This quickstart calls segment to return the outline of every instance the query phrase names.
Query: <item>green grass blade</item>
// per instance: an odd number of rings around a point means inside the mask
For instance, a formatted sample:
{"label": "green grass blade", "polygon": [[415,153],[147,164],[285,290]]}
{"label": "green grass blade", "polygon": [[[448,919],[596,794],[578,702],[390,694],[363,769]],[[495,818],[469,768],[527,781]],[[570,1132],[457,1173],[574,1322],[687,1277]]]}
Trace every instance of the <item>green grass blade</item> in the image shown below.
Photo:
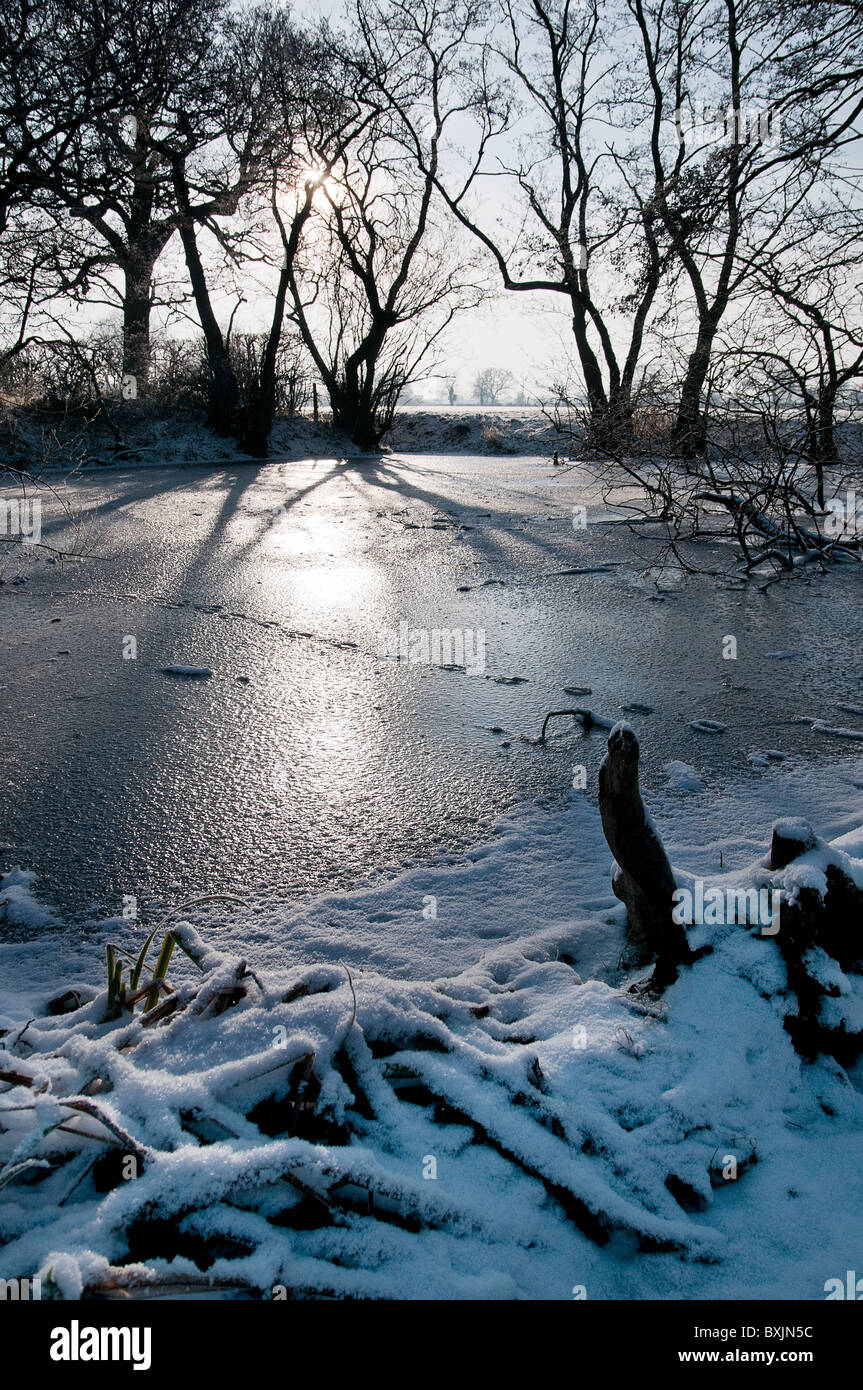
{"label": "green grass blade", "polygon": [[138,956],[135,964],[130,976],[130,986],[133,993],[138,987],[140,978],[149,948],[159,928],[158,924],[151,932],[147,938]]}
{"label": "green grass blade", "polygon": [[[153,979],[164,979],[167,971],[176,941],[172,934],[169,930],[165,935],[153,974]],[[153,1008],[158,1001],[159,993],[158,989],[147,996],[144,1002],[144,1011]]]}

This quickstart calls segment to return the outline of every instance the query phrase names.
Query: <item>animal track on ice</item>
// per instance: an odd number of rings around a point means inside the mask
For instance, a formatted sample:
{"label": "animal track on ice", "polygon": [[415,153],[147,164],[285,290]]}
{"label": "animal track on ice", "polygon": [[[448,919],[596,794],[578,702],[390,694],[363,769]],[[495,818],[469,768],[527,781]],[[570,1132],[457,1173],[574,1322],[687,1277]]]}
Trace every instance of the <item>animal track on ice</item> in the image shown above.
{"label": "animal track on ice", "polygon": [[779,750],[769,749],[764,751],[754,750],[750,751],[747,755],[747,759],[753,767],[761,769],[769,767],[773,763],[786,761],[787,755]]}

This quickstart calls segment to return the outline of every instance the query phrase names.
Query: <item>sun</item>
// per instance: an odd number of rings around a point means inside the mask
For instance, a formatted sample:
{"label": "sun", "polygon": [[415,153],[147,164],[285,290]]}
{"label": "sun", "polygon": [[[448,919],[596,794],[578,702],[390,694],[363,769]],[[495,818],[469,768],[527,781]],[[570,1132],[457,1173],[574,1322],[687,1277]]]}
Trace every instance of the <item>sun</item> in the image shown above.
{"label": "sun", "polygon": [[327,174],[323,166],[315,165],[307,165],[301,170],[298,180],[299,189],[303,192],[313,190],[312,197],[317,198],[320,192],[332,200],[336,198],[338,186],[337,182],[332,176]]}

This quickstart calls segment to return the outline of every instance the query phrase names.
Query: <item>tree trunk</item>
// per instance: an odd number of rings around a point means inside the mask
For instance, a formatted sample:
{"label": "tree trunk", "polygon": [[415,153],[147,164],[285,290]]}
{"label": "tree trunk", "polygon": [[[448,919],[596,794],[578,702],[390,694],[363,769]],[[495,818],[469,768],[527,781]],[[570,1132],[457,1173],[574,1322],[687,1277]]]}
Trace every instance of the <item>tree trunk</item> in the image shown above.
{"label": "tree trunk", "polygon": [[239,390],[222,333],[212,308],[209,293],[193,227],[184,223],[179,229],[192,289],[206,344],[209,371],[208,394],[209,399],[207,425],[218,434],[228,436],[236,434],[239,402]]}
{"label": "tree trunk", "polygon": [[342,429],[361,450],[376,450],[380,443],[381,432],[373,409],[365,402],[360,394],[338,389],[330,389],[330,397],[333,414],[333,424]]}
{"label": "tree trunk", "polygon": [[383,344],[387,328],[377,323],[367,335],[360,347],[347,362],[341,380],[325,379],[333,411],[333,423],[345,431],[361,450],[377,450],[385,427],[379,418],[373,390],[375,364]]}
{"label": "tree trunk", "polygon": [[838,463],[838,455],[835,437],[835,387],[828,386],[822,390],[818,400],[817,447],[814,461],[817,483],[817,503],[822,509],[825,505],[824,488],[824,468]]}
{"label": "tree trunk", "polygon": [[613,451],[621,448],[625,449],[633,436],[633,409],[630,393],[622,383],[609,390],[608,399],[605,405],[597,404],[590,416],[590,439],[593,446],[599,448],[606,447]]}
{"label": "tree trunk", "polygon": [[599,362],[588,340],[586,315],[583,307],[579,301],[573,300],[572,327],[584,379],[590,417],[601,418],[607,410],[608,402]]}
{"label": "tree trunk", "polygon": [[627,725],[619,724],[612,731],[608,741],[608,751],[599,771],[599,807],[604,834],[616,861],[612,884],[616,896],[627,906],[628,934],[643,960],[656,959],[652,985],[659,990],[676,980],[679,966],[693,959],[683,926],[672,919],[676,881],[661,841],[645,809],[640,793],[638,775],[639,745],[636,735]]}
{"label": "tree trunk", "polygon": [[133,247],[123,268],[124,278],[123,309],[123,346],[122,367],[123,377],[134,379],[134,389],[127,394],[139,395],[144,393],[149,379],[150,367],[150,324],[152,279],[156,258],[150,250],[137,249]]}
{"label": "tree trunk", "polygon": [[680,396],[674,434],[675,440],[689,450],[700,451],[704,449],[706,441],[706,421],[701,410],[702,395],[710,364],[712,349],[719,320],[703,319],[700,324],[696,344],[689,358]]}
{"label": "tree trunk", "polygon": [[173,179],[177,202],[182,218],[178,226],[193,295],[205,339],[209,372],[207,426],[222,436],[235,436],[238,428],[239,390],[224,338],[212,307],[207,281],[197,243],[195,224],[191,210],[189,192],[181,159],[175,159],[173,169]]}
{"label": "tree trunk", "polygon": [[221,436],[230,437],[236,435],[237,415],[239,403],[239,393],[235,376],[226,349],[217,354],[209,353],[210,374],[209,379],[207,426]]}
{"label": "tree trunk", "polygon": [[269,447],[269,438],[275,414],[276,392],[276,377],[279,345],[281,338],[288,285],[288,274],[286,269],[281,273],[276,295],[271,326],[261,360],[255,396],[249,403],[241,447],[254,457],[266,458]]}
{"label": "tree trunk", "polygon": [[275,395],[274,386],[268,386],[260,382],[254,399],[249,404],[245,416],[245,424],[240,442],[241,449],[253,457],[263,459],[269,455],[269,440],[275,412]]}

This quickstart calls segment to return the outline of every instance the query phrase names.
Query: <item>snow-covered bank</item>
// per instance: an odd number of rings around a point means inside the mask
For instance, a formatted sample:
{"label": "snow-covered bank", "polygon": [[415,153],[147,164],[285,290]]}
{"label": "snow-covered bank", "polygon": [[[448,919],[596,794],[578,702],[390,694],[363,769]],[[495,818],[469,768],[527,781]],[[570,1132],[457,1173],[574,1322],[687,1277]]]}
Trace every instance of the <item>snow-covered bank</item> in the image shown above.
{"label": "snow-covered bank", "polygon": [[[0,447],[5,461],[15,468],[31,472],[78,469],[178,467],[199,464],[226,465],[261,463],[241,452],[233,441],[219,437],[205,427],[203,411],[135,402],[110,402],[108,414],[89,421],[83,416],[7,406],[0,408]],[[401,411],[383,442],[384,451],[462,455],[551,455],[561,442],[549,419],[537,407],[465,407],[459,409],[408,407]],[[272,428],[268,461],[335,459],[358,454],[357,446],[322,413],[319,422],[305,416],[277,417]]]}
{"label": "snow-covered bank", "polygon": [[[621,964],[622,912],[611,895],[595,810],[579,795],[566,810],[525,809],[462,861],[400,876],[284,914],[280,926],[239,909],[203,932],[217,949],[196,968],[169,970],[184,1008],[145,1028],[141,1014],[105,1023],[97,934],[66,959],[62,928],[32,920],[31,942],[1,946],[0,1070],[15,1074],[0,1094],[0,1162],[53,1165],[20,1169],[0,1194],[0,1278],[40,1275],[68,1298],[105,1284],[208,1286],[215,1296],[241,1286],[261,1295],[469,1298],[825,1298],[825,1283],[858,1266],[863,1229],[863,1143],[859,1067],[849,1074],[829,1058],[803,1063],[785,1029],[785,967],[775,941],[742,924],[692,928],[692,942],[715,947],[653,1004],[626,990],[635,977]],[[781,764],[715,798],[710,793],[670,794],[657,814],[676,867],[724,885],[753,882],[777,805],[806,811],[822,829],[845,833],[834,849],[863,883],[857,768],[846,776]],[[76,1014],[45,1016],[48,993],[86,982]],[[858,1017],[863,1001],[859,975],[838,980],[844,1015]],[[119,921],[102,925],[110,938],[136,951],[144,935]],[[26,914],[30,885],[18,878],[14,911]],[[221,1010],[240,979],[247,995]],[[89,1113],[68,1106],[83,1095]]]}
{"label": "snow-covered bank", "polygon": [[535,406],[463,406],[450,408],[429,406],[425,408],[407,408],[399,412],[385,441],[387,447],[399,452],[485,455],[544,456],[549,459],[555,450],[566,452],[566,444],[552,422],[551,413]]}
{"label": "snow-covered bank", "polygon": [[[80,415],[6,407],[0,414],[0,446],[4,460],[13,467],[28,472],[173,467],[205,464],[218,465],[255,464],[261,462],[241,452],[234,441],[218,436],[205,427],[203,410],[151,405],[141,402],[111,402],[108,419],[104,414],[91,421]],[[348,438],[327,422],[298,417],[276,419],[272,432],[270,458],[280,460],[341,458],[353,448]]]}

